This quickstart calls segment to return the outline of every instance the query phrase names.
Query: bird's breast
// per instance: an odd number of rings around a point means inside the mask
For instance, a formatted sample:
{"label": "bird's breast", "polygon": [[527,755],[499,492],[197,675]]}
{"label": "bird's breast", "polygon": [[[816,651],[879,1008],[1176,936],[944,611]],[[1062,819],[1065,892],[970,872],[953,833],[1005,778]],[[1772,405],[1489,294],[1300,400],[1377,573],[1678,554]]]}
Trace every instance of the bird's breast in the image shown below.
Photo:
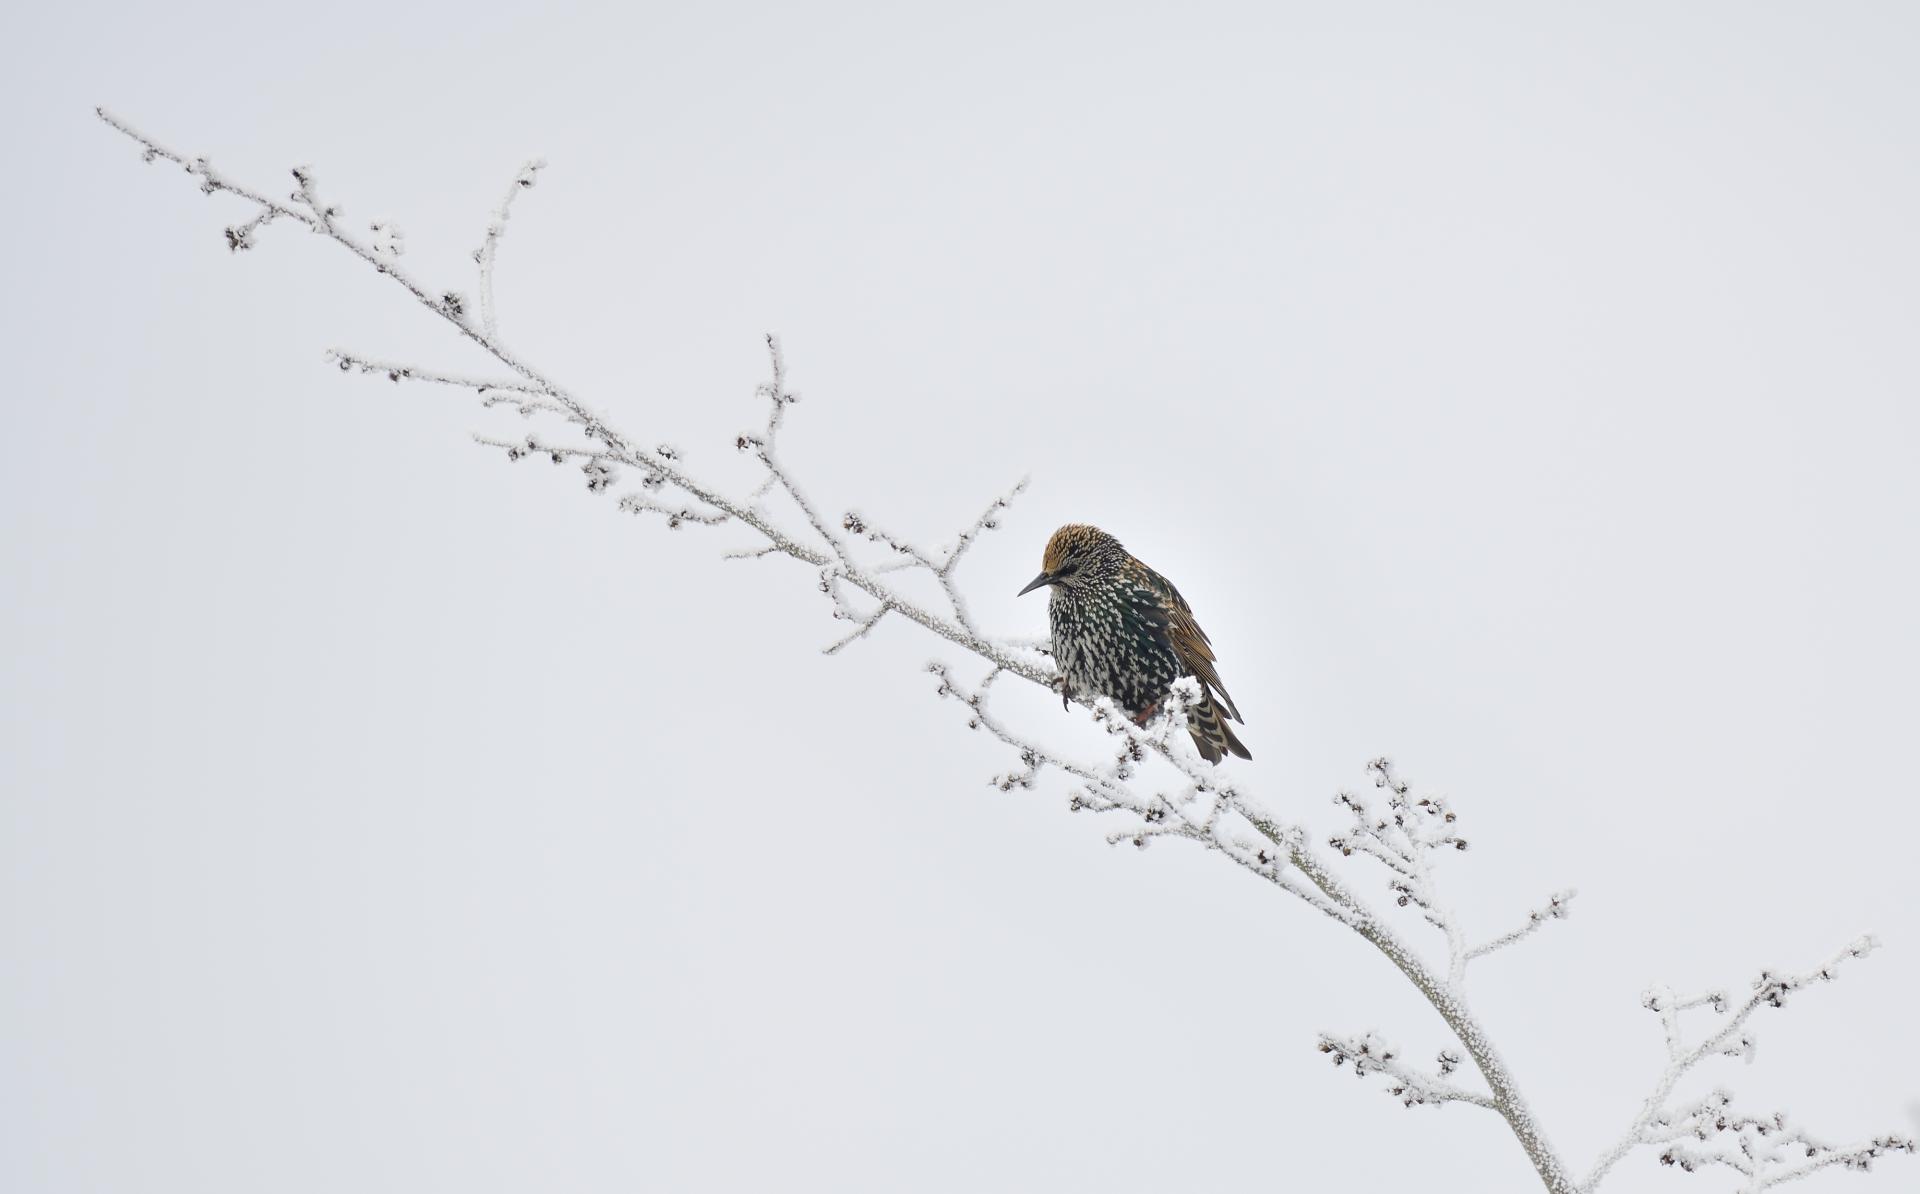
{"label": "bird's breast", "polygon": [[1180,673],[1180,666],[1165,631],[1165,618],[1152,594],[1135,590],[1133,586],[1117,586],[1088,594],[1057,587],[1050,598],[1049,611],[1055,659],[1073,694],[1088,698],[1106,695],[1134,715],[1156,704]]}

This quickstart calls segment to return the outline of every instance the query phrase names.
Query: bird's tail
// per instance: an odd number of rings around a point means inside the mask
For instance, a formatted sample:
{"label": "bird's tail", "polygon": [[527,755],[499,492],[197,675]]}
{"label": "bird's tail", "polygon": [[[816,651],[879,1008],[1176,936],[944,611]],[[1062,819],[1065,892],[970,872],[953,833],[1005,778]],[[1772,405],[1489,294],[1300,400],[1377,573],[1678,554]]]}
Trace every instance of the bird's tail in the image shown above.
{"label": "bird's tail", "polygon": [[1226,717],[1216,703],[1212,693],[1207,692],[1204,700],[1189,713],[1189,730],[1201,755],[1210,763],[1219,764],[1227,752],[1250,761],[1251,753],[1233,732]]}

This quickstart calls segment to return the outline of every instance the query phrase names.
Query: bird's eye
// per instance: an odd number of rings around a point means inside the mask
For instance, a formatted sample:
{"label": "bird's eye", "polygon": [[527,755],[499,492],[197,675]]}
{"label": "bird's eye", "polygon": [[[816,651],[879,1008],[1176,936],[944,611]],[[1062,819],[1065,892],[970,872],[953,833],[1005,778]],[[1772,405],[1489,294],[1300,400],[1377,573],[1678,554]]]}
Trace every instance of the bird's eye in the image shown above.
{"label": "bird's eye", "polygon": [[1057,573],[1058,576],[1065,577],[1073,575],[1077,572],[1079,566],[1077,562],[1070,562],[1062,566],[1062,567]]}

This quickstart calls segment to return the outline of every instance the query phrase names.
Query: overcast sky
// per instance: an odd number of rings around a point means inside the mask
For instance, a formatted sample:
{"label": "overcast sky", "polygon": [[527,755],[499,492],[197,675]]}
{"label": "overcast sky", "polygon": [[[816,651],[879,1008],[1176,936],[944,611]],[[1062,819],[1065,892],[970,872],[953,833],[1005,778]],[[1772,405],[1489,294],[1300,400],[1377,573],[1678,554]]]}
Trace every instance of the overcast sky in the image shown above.
{"label": "overcast sky", "polygon": [[[1557,887],[1580,888],[1573,918],[1476,971],[1471,996],[1567,1162],[1580,1172],[1630,1121],[1663,1060],[1645,986],[1742,986],[1762,966],[1808,966],[1867,929],[1888,947],[1835,984],[1757,1018],[1760,1058],[1700,1075],[1832,1135],[1920,1130],[1920,815],[1911,745],[1920,718],[1914,329],[1920,322],[1920,20],[1909,5],[1821,4],[1138,6],[398,5],[18,5],[0,17],[8,370],[0,638],[0,1187],[9,1191],[849,1190],[1529,1189],[1533,1174],[1499,1121],[1470,1107],[1406,1110],[1313,1051],[1314,1032],[1378,1030],[1420,1058],[1447,1043],[1439,1020],[1358,939],[1197,851],[1110,849],[1057,790],[1003,796],[984,782],[1009,763],[932,693],[933,639],[899,623],[831,659],[817,652],[842,631],[798,564],[720,562],[739,531],[667,531],[586,493],[578,473],[475,448],[470,431],[523,429],[448,392],[340,375],[327,346],[469,370],[483,364],[439,323],[337,248],[283,224],[231,256],[219,230],[246,216],[94,121],[95,103],[269,191],[305,162],[352,222],[397,220],[416,274],[467,292],[486,214],[525,157],[552,162],[501,244],[499,312],[507,341],[643,442],[675,442],[697,468],[750,484],[730,441],[760,418],[761,333],[780,332],[799,391],[785,453],[822,501],[936,543],[1023,473],[1033,489],[966,567],[976,613],[1002,633],[1043,634],[1044,598],[1015,599],[1059,522],[1095,521],[1180,585],[1212,636],[1257,761],[1230,767],[1266,804],[1323,832],[1375,753],[1456,802],[1474,847],[1443,878],[1477,936],[1507,929]],[[1615,1173],[1619,1189],[1724,1189],[1639,1154]],[[1821,1177],[1807,1191],[1913,1189],[1920,1161]],[[1094,732],[1036,694],[1016,706],[1026,725],[1087,746]]]}

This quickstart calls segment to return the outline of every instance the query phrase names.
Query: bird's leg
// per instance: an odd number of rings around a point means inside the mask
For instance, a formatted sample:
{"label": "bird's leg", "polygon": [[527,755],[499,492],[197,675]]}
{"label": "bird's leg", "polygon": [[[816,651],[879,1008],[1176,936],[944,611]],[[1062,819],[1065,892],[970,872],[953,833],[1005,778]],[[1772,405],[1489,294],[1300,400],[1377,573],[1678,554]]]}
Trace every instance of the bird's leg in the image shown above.
{"label": "bird's leg", "polygon": [[1160,702],[1156,701],[1150,704],[1132,719],[1137,726],[1144,727],[1149,720],[1155,715],[1158,710]]}
{"label": "bird's leg", "polygon": [[1064,672],[1058,672],[1054,678],[1053,685],[1060,695],[1062,700],[1063,710],[1070,710],[1070,687],[1068,679]]}

